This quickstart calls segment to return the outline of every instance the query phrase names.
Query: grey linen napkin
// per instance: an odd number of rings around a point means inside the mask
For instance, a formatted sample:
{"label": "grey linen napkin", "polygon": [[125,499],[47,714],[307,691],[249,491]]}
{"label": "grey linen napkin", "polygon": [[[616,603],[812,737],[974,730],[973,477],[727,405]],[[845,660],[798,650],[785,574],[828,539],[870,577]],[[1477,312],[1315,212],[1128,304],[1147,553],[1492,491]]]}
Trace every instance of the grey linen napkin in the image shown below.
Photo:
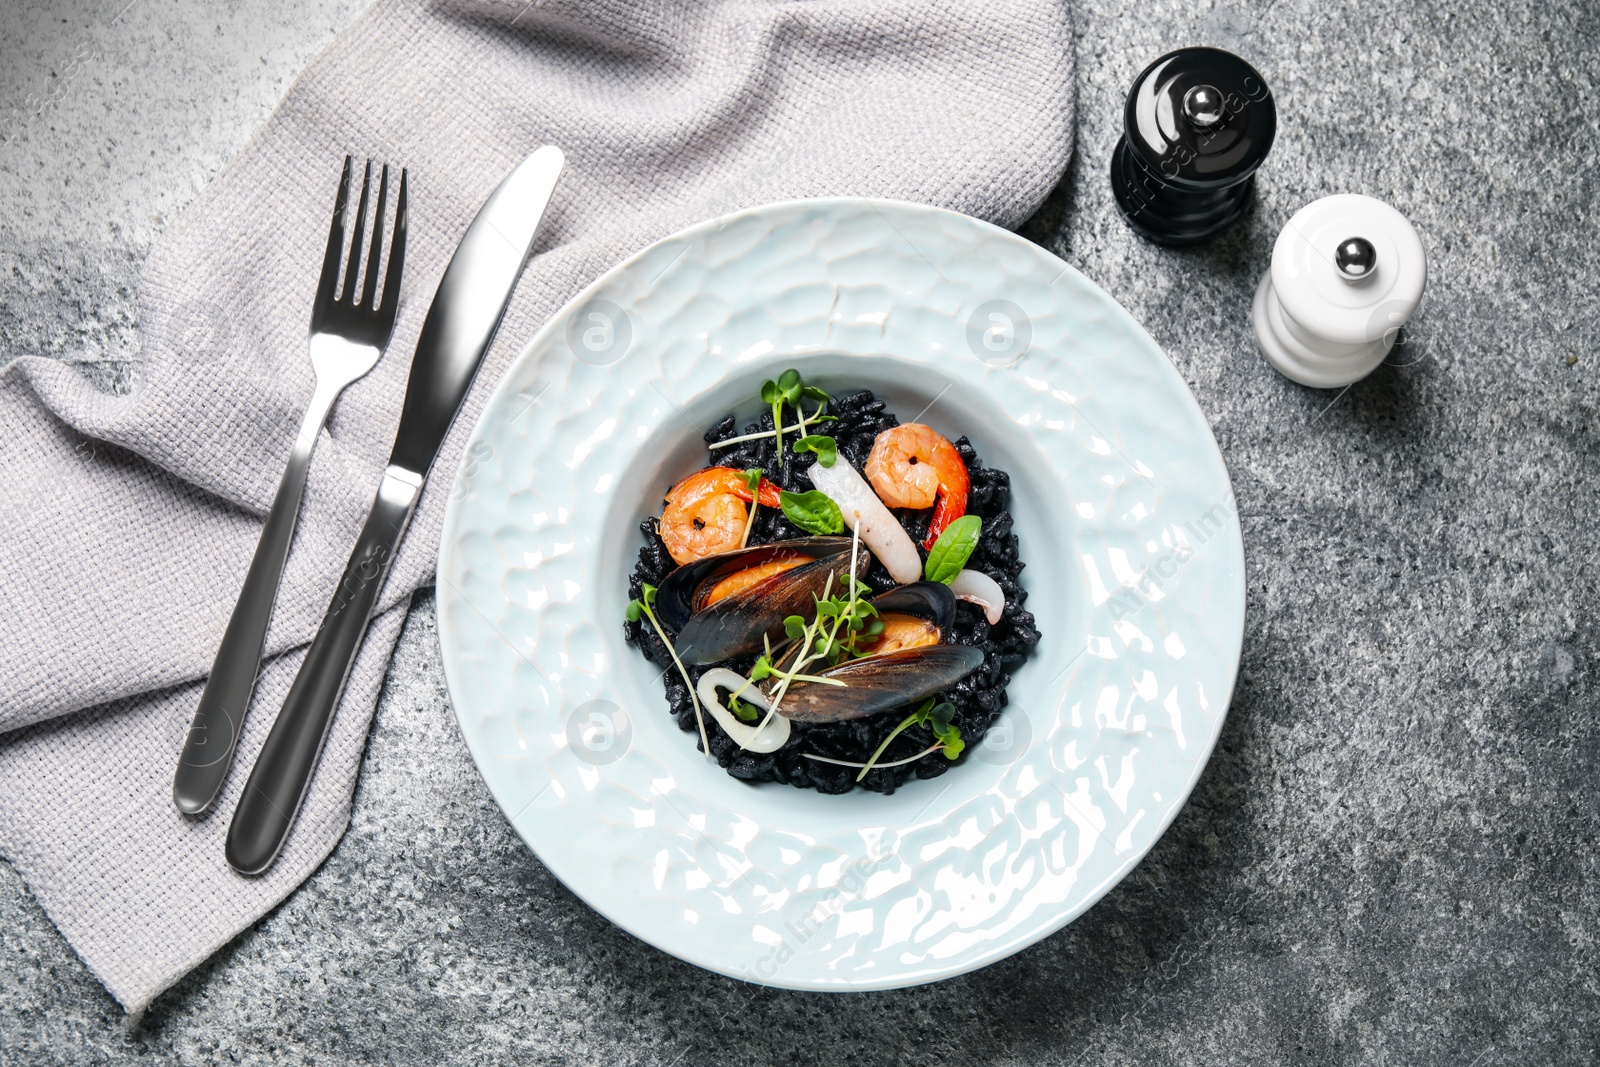
{"label": "grey linen napkin", "polygon": [[[618,260],[680,227],[745,205],[816,195],[872,195],[938,204],[1011,227],[1028,217],[1060,177],[1071,154],[1073,97],[1070,28],[1059,0],[846,0],[802,3],[660,0],[544,0],[472,3],[381,0],[301,75],[265,128],[151,253],[140,290],[142,372],[123,396],[98,392],[70,366],[20,353],[0,374],[0,847],[90,969],[134,1012],[283,899],[319,865],[343,834],[371,715],[411,592],[431,581],[445,500],[466,433],[518,347],[577,290]],[[277,864],[261,879],[237,877],[224,863],[222,841],[243,781],[326,605],[391,444],[413,345],[441,270],[479,203],[515,162],[544,142],[563,148],[569,164],[496,343],[443,453],[384,593],[298,824]],[[338,166],[346,152],[410,167],[412,218],[404,300],[390,353],[340,400],[315,455],[299,530],[267,644],[270,655],[228,785],[209,818],[184,819],[169,801],[174,761],[313,384],[304,341]]]}

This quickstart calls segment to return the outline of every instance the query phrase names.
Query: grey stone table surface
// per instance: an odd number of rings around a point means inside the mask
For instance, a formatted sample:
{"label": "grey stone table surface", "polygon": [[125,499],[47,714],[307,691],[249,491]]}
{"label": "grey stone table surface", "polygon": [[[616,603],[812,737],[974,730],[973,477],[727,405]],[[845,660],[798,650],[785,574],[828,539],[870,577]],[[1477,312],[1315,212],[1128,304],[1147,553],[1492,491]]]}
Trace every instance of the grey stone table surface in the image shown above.
{"label": "grey stone table surface", "polygon": [[[1600,6],[1534,3],[1104,0],[1075,6],[1080,109],[1077,160],[1026,234],[1080,267],[1147,325],[1201,401],[1233,475],[1248,557],[1248,618],[1241,676],[1220,744],[1188,807],[1133,875],[1068,929],[990,969],[927,988],[851,996],[775,992],[710,975],[643,946],[574,899],[519,842],[479,781],[456,730],[441,677],[432,596],[417,597],[383,693],[349,832],[325,866],[282,906],[130,1022],[76,958],[10,867],[0,863],[0,1062],[15,1063],[185,1062],[1158,1064],[1259,1062],[1474,1065],[1593,1062],[1600,1042],[1600,866],[1596,704],[1597,412]],[[263,122],[295,73],[359,11],[360,1],[4,0],[0,101],[0,355],[49,353],[112,387],[139,372],[133,292],[149,246]],[[1105,175],[1124,91],[1145,62],[1189,42],[1232,47],[1260,65],[1279,99],[1282,127],[1251,218],[1208,248],[1173,253],[1138,242],[1116,216]],[[1344,190],[1381,196],[1414,219],[1432,256],[1431,286],[1402,355],[1347,392],[1307,391],[1276,376],[1255,351],[1248,302],[1283,221],[1309,199]]]}

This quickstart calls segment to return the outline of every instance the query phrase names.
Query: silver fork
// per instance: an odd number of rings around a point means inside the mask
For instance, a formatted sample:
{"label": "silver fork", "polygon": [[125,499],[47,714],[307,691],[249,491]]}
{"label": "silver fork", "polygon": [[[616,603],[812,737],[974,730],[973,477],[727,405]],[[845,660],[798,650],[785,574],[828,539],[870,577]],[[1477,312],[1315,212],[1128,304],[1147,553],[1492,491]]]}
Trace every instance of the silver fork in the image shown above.
{"label": "silver fork", "polygon": [[346,156],[311,319],[309,345],[316,385],[234,611],[223,637],[180,756],[173,787],[174,804],[186,814],[201,814],[214,802],[226,778],[256,682],[275,599],[296,524],[312,451],[331,407],[341,392],[373,367],[392,336],[402,273],[407,227],[406,171],[402,170],[381,299],[375,303],[387,189],[387,164],[382,168],[360,299],[354,297],[367,214],[372,162],[367,161],[342,288],[339,283],[352,163]]}

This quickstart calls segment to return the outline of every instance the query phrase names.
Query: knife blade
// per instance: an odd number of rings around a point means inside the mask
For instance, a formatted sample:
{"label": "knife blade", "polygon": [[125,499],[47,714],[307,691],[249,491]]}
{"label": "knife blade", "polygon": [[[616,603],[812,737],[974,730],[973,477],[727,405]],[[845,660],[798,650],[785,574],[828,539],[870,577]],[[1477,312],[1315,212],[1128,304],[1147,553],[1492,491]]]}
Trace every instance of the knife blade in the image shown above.
{"label": "knife blade", "polygon": [[564,164],[561,150],[548,145],[527,156],[497,187],[479,211],[446,268],[418,338],[393,449],[372,506],[325,616],[255,763],[229,827],[225,847],[226,862],[242,875],[260,874],[273,864],[287,839],[314,774],[339,701],[394,555],[409,523],[431,467],[496,332]]}

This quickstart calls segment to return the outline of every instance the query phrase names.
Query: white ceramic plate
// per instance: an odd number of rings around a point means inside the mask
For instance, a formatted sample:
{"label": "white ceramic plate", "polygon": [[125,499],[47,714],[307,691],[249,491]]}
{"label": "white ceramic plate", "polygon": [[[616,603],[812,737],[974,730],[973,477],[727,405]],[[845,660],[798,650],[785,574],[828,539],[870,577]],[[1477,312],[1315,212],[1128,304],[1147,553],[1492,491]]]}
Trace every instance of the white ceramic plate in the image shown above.
{"label": "white ceramic plate", "polygon": [[[818,990],[884,989],[937,980],[996,961],[1066,925],[1127,874],[1171,822],[1204,768],[1230,699],[1243,632],[1243,548],[1224,465],[1196,402],[1156,344],[1114,301],[1064,262],[1013,234],[955,213],[903,203],[849,199],[779,203],[699,225],[652,246],[604,275],[535,336],[493,395],[456,477],[438,564],[440,637],[449,692],[467,743],[498,804],[541,861],[588,903],[639,938],[707,969],[776,986]],[[731,410],[753,419],[759,382],[792,365],[833,392],[870,386],[902,417],[970,437],[984,461],[1010,471],[1029,602],[1044,638],[1010,685],[1010,705],[987,740],[939,779],[911,781],[891,797],[859,791],[843,796],[735,781],[707,760],[669,715],[655,669],[621,638],[641,519],[657,512],[664,488],[707,463],[701,433]]]}

